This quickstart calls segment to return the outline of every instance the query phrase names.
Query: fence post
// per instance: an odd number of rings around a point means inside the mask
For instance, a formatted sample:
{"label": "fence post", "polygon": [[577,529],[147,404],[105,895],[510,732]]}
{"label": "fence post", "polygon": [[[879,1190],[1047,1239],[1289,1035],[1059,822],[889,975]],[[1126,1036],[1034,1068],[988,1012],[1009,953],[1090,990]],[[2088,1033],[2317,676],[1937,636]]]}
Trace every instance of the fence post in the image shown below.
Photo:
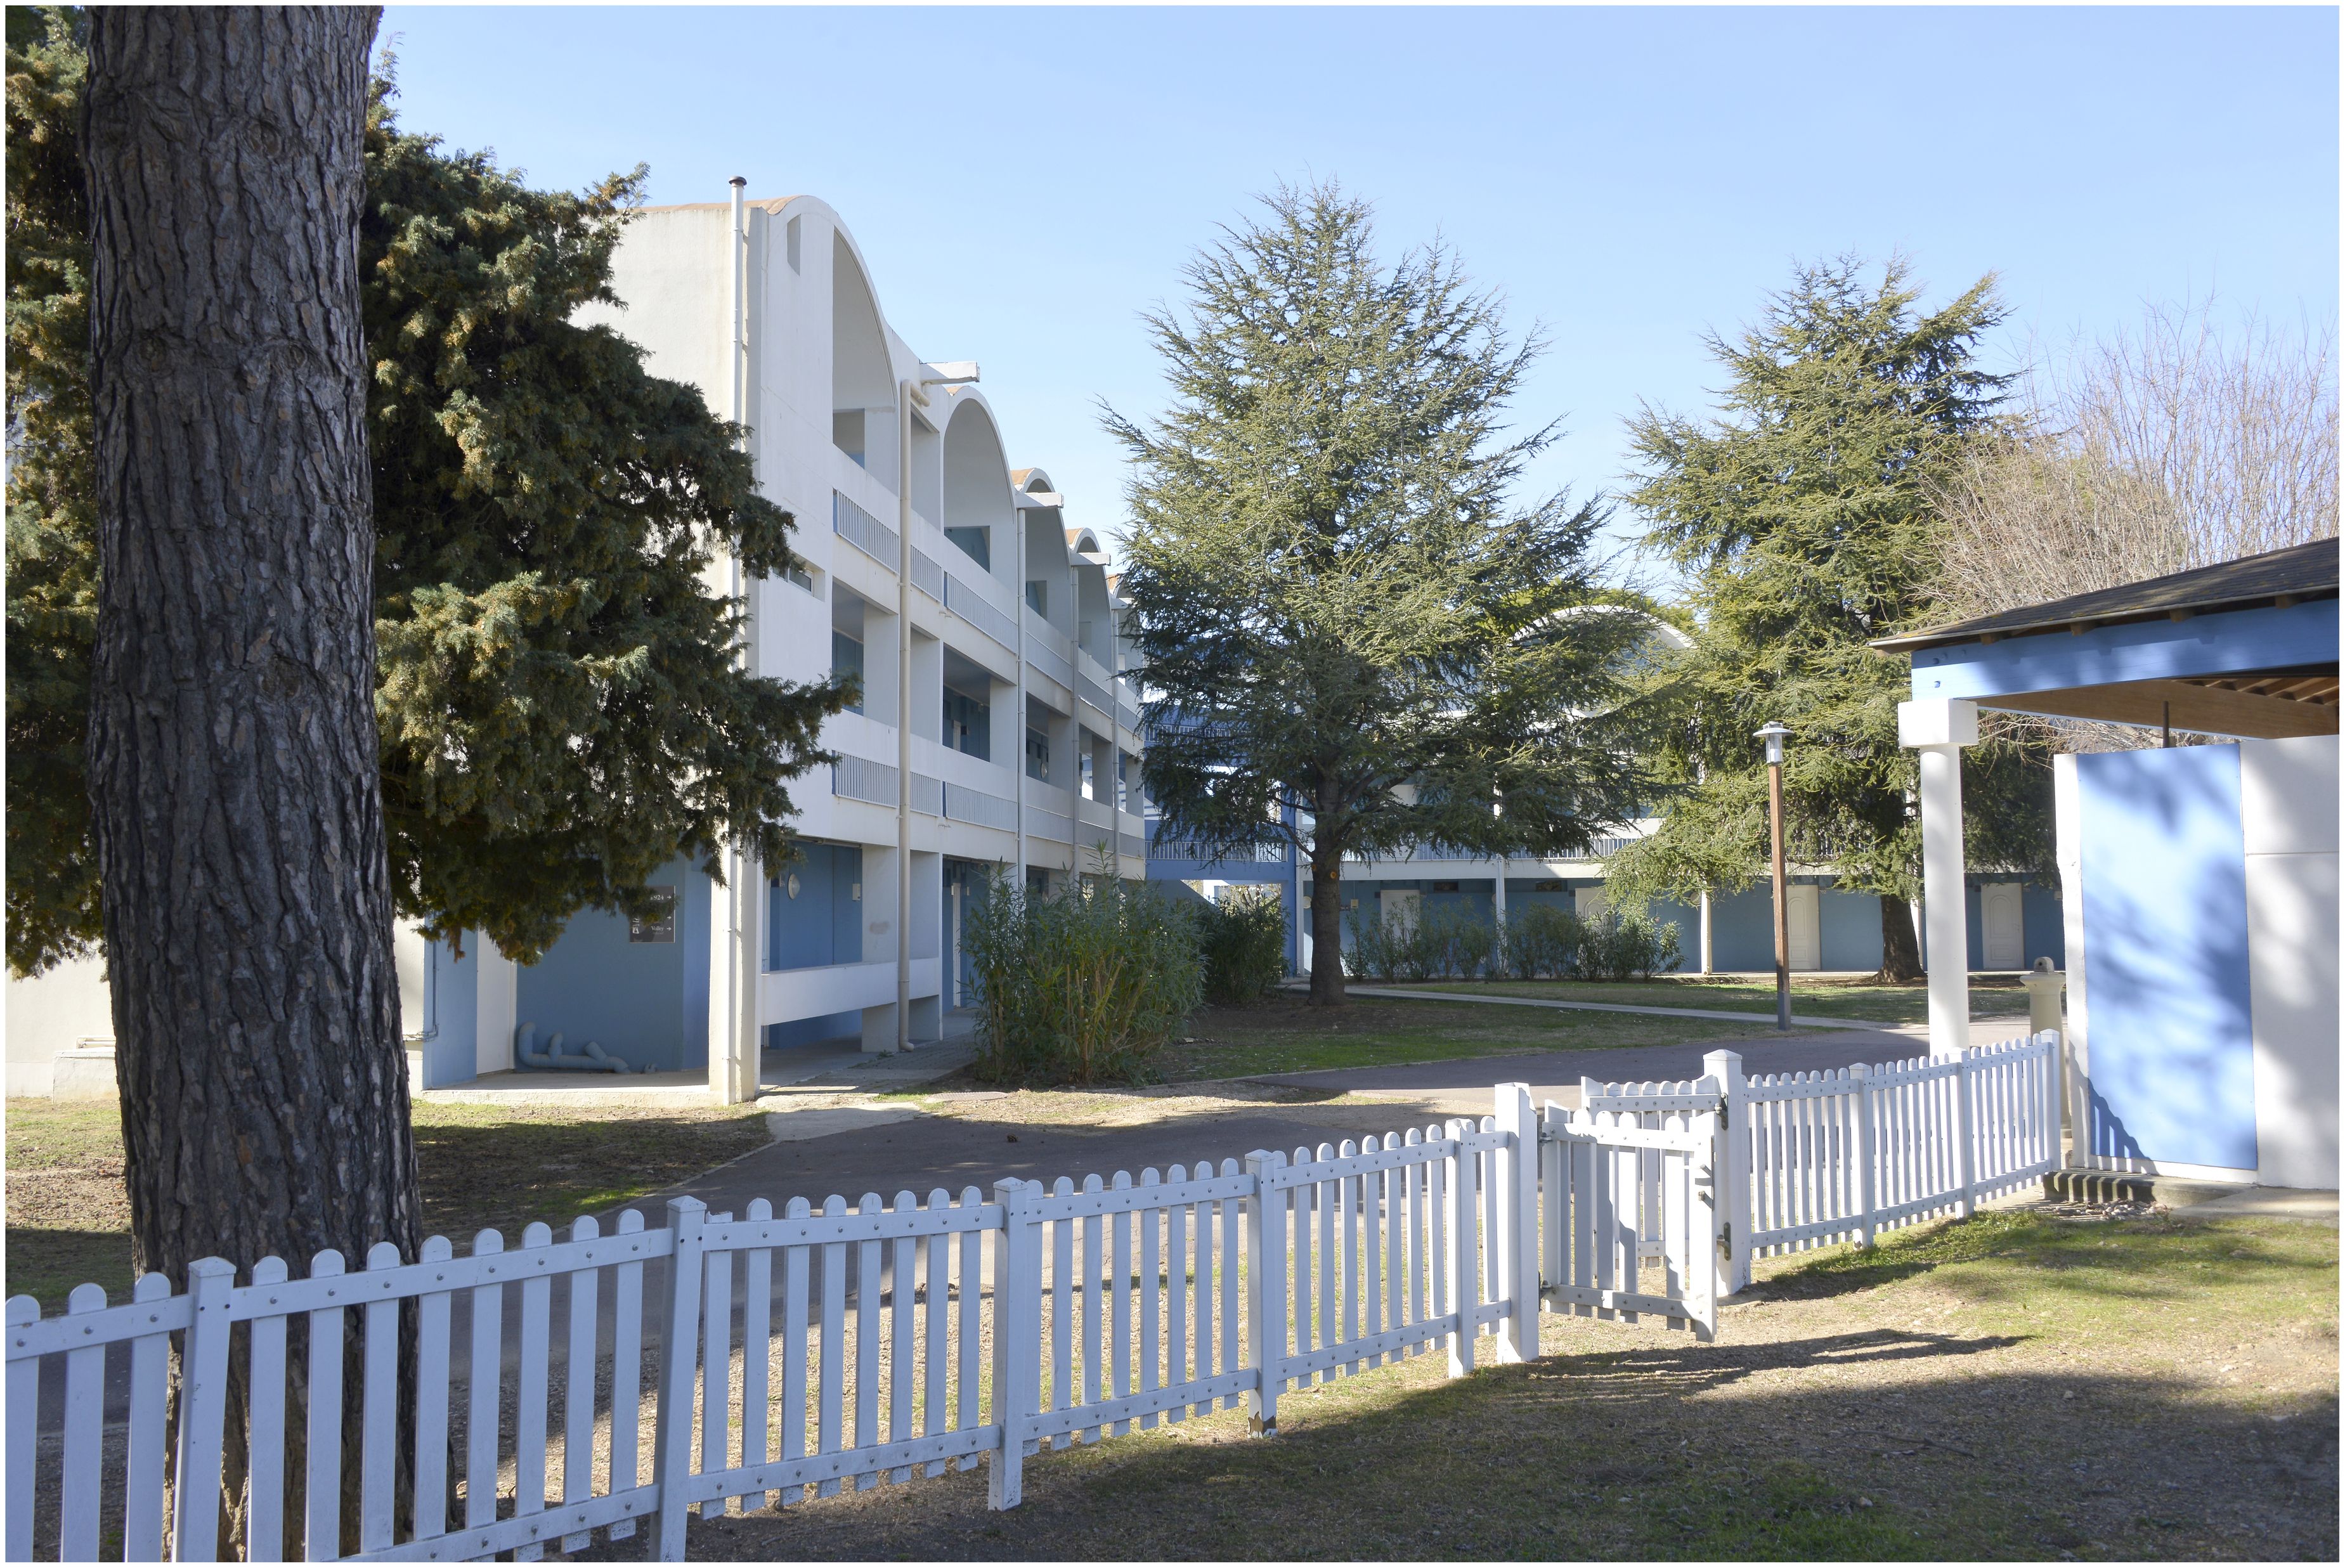
{"label": "fence post", "polygon": [[1876,1179],[1876,1139],[1874,1095],[1869,1067],[1860,1063],[1848,1068],[1857,1101],[1858,1168],[1857,1194],[1860,1211],[1861,1247],[1870,1249],[1875,1243],[1877,1196]]}
{"label": "fence post", "polygon": [[1497,1085],[1494,1122],[1509,1141],[1497,1155],[1495,1178],[1498,1200],[1499,1235],[1492,1241],[1499,1249],[1498,1284],[1510,1306],[1508,1315],[1500,1320],[1497,1353],[1501,1363],[1535,1360],[1539,1351],[1538,1319],[1540,1284],[1538,1246],[1538,1179],[1540,1160],[1539,1128],[1528,1083]]}
{"label": "fence post", "polygon": [[188,1264],[188,1292],[194,1299],[194,1313],[184,1342],[172,1547],[176,1561],[217,1561],[228,1370],[231,1331],[228,1300],[237,1271],[227,1259],[208,1256]]}
{"label": "fence post", "polygon": [[1449,1341],[1448,1370],[1453,1378],[1473,1371],[1477,1336],[1476,1310],[1479,1303],[1477,1159],[1464,1143],[1474,1128],[1471,1120],[1455,1119],[1447,1122],[1445,1131],[1454,1149],[1446,1161],[1450,1210],[1447,1228],[1448,1257],[1446,1260],[1451,1306],[1457,1317],[1457,1328]]}
{"label": "fence post", "polygon": [[655,1475],[659,1490],[655,1557],[662,1562],[685,1560],[688,1482],[692,1472],[693,1407],[696,1379],[704,1250],[702,1232],[707,1210],[702,1200],[685,1196],[666,1202],[668,1225],[673,1236],[665,1314],[660,1348],[661,1371],[655,1419]]}
{"label": "fence post", "polygon": [[1966,1047],[1956,1059],[1957,1177],[1960,1189],[1959,1217],[1966,1218],[1974,1213],[1975,1166],[1972,1052]]}
{"label": "fence post", "polygon": [[[995,1184],[995,1199],[1004,1211],[994,1265],[993,1395],[1000,1445],[992,1455],[989,1470],[988,1503],[992,1510],[1018,1507],[1022,1499],[1022,1468],[1028,1428],[1040,1411],[1041,1267],[1040,1183],[1005,1178]],[[1066,1335],[1069,1326],[1059,1323],[1055,1331]]]}
{"label": "fence post", "polygon": [[1245,1393],[1250,1434],[1274,1437],[1287,1326],[1290,1259],[1286,1236],[1286,1200],[1284,1189],[1274,1189],[1273,1178],[1286,1166],[1285,1156],[1274,1151],[1255,1150],[1246,1155],[1244,1168],[1255,1186],[1246,1209],[1246,1355],[1256,1381]]}
{"label": "fence post", "polygon": [[1707,1053],[1703,1058],[1703,1076],[1718,1080],[1721,1091],[1718,1149],[1714,1159],[1716,1203],[1723,1270],[1721,1293],[1729,1297],[1750,1285],[1751,1161],[1748,1086],[1739,1053],[1722,1050]]}
{"label": "fence post", "polygon": [[2063,1040],[2059,1032],[2046,1031],[2038,1037],[2045,1048],[2045,1148],[2039,1158],[2046,1161],[2048,1169],[2057,1171],[2065,1164],[2062,1139],[2062,1088],[2065,1075]]}

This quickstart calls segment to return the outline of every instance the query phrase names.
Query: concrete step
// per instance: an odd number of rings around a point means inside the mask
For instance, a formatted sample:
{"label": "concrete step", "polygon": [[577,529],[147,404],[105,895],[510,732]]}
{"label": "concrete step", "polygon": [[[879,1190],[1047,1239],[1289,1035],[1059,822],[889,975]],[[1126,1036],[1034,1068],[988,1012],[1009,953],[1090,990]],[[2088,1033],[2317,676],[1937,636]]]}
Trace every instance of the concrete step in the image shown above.
{"label": "concrete step", "polygon": [[2247,1190],[2251,1184],[2218,1182],[2167,1176],[2066,1169],[2047,1173],[2043,1179],[2046,1199],[2057,1201],[2090,1203],[2142,1202],[2181,1208],[2208,1202]]}

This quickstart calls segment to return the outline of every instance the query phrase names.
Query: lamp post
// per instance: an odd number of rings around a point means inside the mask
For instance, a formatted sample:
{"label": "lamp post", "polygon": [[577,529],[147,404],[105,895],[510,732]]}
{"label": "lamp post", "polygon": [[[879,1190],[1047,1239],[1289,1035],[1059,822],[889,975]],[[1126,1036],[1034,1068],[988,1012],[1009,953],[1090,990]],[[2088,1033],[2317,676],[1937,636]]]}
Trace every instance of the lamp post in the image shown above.
{"label": "lamp post", "polygon": [[1769,783],[1769,805],[1774,926],[1774,947],[1778,1030],[1788,1032],[1790,1026],[1788,892],[1783,836],[1782,767],[1785,740],[1792,732],[1779,721],[1773,721],[1753,734],[1765,742]]}

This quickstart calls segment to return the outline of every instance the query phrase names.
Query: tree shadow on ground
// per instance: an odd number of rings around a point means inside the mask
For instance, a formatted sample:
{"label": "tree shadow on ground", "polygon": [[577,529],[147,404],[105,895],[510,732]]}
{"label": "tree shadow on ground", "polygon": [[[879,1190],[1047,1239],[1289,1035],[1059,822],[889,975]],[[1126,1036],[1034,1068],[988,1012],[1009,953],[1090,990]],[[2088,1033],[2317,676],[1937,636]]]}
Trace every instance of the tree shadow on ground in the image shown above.
{"label": "tree shadow on ground", "polygon": [[[989,1512],[984,1474],[966,1472],[691,1525],[690,1555],[714,1559],[1914,1559],[2097,1556],[2334,1559],[2338,1542],[2335,1398],[2278,1418],[2208,1400],[2205,1390],[2169,1379],[2089,1371],[1996,1371],[1977,1360],[2021,1344],[2013,1339],[1863,1330],[1771,1345],[1674,1345],[1557,1356],[1443,1381],[1425,1361],[1282,1399],[1280,1436],[1252,1439],[1237,1413],[1029,1459],[1021,1508]],[[639,1555],[633,1541],[591,1555]]]}

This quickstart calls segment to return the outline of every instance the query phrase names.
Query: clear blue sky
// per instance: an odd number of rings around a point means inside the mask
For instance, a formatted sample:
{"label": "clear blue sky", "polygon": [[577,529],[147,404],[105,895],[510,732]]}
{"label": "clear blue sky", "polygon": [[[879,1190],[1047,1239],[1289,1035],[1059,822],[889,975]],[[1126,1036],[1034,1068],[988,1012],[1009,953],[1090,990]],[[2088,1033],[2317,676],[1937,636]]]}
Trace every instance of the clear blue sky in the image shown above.
{"label": "clear blue sky", "polygon": [[1733,10],[472,8],[391,5],[404,121],[564,187],[647,161],[653,202],[722,199],[737,172],[756,197],[813,192],[835,205],[858,237],[891,323],[926,358],[980,359],[1015,464],[1044,466],[1070,498],[1071,517],[1113,532],[1122,521],[1121,455],[1098,430],[1096,400],[1141,414],[1159,406],[1162,387],[1137,312],[1178,292],[1178,268],[1196,246],[1277,181],[1334,177],[1374,202],[1389,248],[1441,236],[1554,345],[1518,407],[1525,421],[1563,416],[1568,434],[1533,476],[1541,486],[1613,487],[1627,463],[1621,421],[1640,401],[1695,409],[1715,380],[1699,336],[1747,322],[1796,259],[1904,250],[1937,299],[1995,269],[2015,314],[1995,356],[2131,322],[2146,302],[2216,294],[2225,309],[2332,321],[2339,292],[2339,21],[2331,8]]}

